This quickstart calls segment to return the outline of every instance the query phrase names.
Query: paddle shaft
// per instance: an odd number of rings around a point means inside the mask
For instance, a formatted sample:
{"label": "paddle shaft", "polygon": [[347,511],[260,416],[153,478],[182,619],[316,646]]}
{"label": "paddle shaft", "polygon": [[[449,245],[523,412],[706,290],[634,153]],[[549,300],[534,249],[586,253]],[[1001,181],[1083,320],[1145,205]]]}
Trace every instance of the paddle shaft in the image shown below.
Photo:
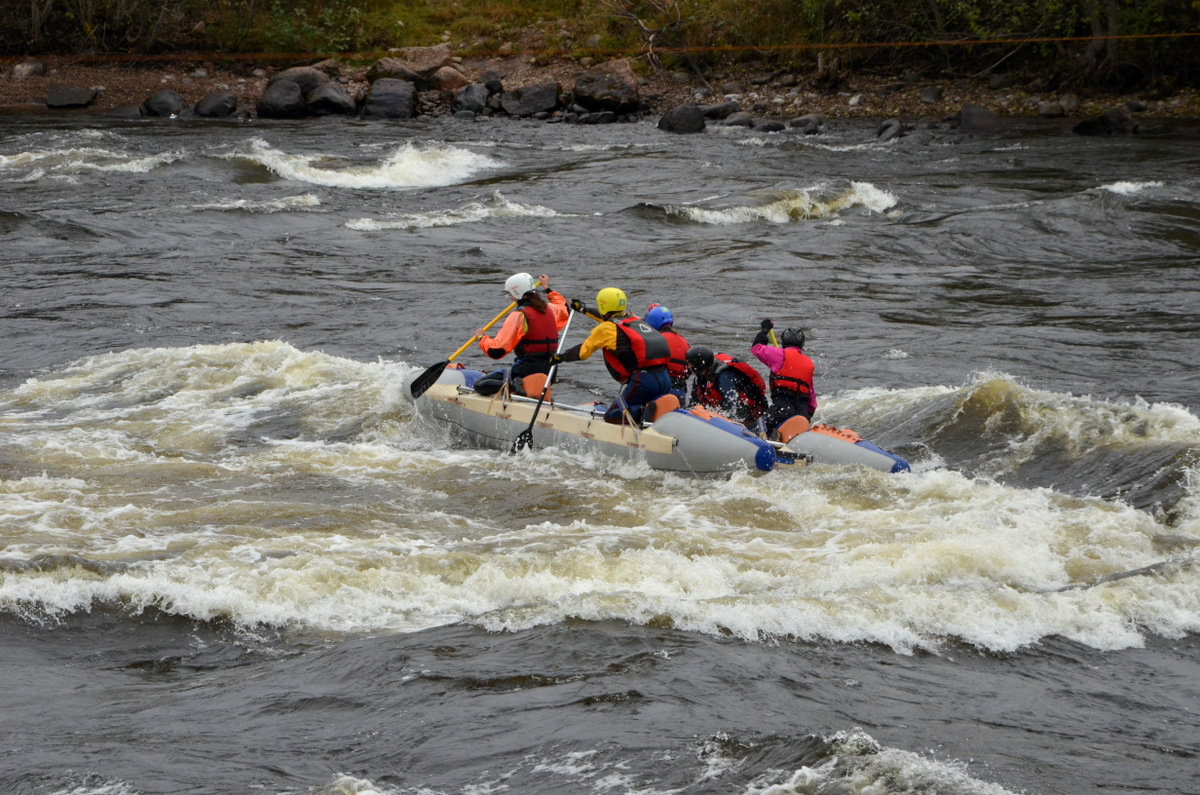
{"label": "paddle shaft", "polygon": [[[487,324],[479,330],[484,331],[489,329],[498,322],[511,311],[517,307],[517,302],[514,301],[498,314]],[[446,362],[448,363],[452,361],[464,351],[472,344],[483,338],[477,334],[470,339],[449,356]]]}
{"label": "paddle shaft", "polygon": [[[473,343],[482,338],[476,334],[446,359],[429,367],[419,376],[411,382],[410,393],[414,399],[418,398],[436,382],[450,362],[464,351]],[[509,312],[517,307],[517,302],[513,302],[493,318],[481,331],[486,331],[498,322]]]}
{"label": "paddle shaft", "polygon": [[[526,446],[532,447],[532,431],[541,407],[556,375],[558,364],[554,363],[548,371],[547,379],[534,410],[529,426],[514,440],[510,453],[514,453]],[[556,355],[560,355],[563,349],[566,334],[574,315],[574,310],[569,310],[568,318],[559,335],[559,343],[556,350]]]}

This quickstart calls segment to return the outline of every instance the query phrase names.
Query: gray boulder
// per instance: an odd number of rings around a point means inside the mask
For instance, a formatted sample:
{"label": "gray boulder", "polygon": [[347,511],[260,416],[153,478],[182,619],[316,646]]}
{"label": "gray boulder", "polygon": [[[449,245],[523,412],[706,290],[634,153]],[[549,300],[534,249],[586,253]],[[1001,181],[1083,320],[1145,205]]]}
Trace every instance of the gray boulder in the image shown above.
{"label": "gray boulder", "polygon": [[429,79],[442,68],[450,65],[452,60],[451,51],[448,45],[443,44],[429,47],[409,47],[401,50],[398,57],[388,57],[380,59],[368,69],[367,80],[372,83],[384,78],[404,80],[414,83],[422,90],[428,88]]}
{"label": "gray boulder", "polygon": [[299,66],[286,69],[274,75],[268,83],[272,84],[279,81],[290,81],[296,83],[305,97],[331,81],[329,75],[315,67],[307,66]]}
{"label": "gray boulder", "polygon": [[61,85],[50,85],[47,90],[46,104],[48,108],[59,109],[70,109],[87,107],[93,103],[99,92],[94,88],[83,88]]}
{"label": "gray boulder", "polygon": [[440,68],[429,77],[426,83],[429,90],[450,91],[456,91],[468,85],[469,80],[463,73],[453,66],[449,65]]}
{"label": "gray boulder", "polygon": [[750,127],[757,132],[780,132],[786,130],[786,123],[772,119],[755,119]]}
{"label": "gray boulder", "polygon": [[284,119],[305,117],[307,113],[304,95],[300,85],[291,80],[281,79],[270,83],[259,98],[257,104],[257,112],[259,117]]}
{"label": "gray boulder", "polygon": [[194,106],[194,111],[197,116],[208,118],[222,118],[232,115],[237,107],[237,99],[235,95],[227,91],[211,91]]}
{"label": "gray boulder", "polygon": [[372,82],[367,93],[360,116],[366,118],[408,119],[414,117],[416,110],[416,86],[410,81],[392,78],[380,78]]}
{"label": "gray boulder", "polygon": [[695,104],[684,104],[671,109],[662,115],[658,124],[658,128],[667,132],[684,134],[702,132],[706,126],[703,110]]}
{"label": "gray boulder", "polygon": [[1063,116],[1067,113],[1059,101],[1052,100],[1045,100],[1038,103],[1037,108],[1037,112],[1040,117],[1050,118]]}
{"label": "gray boulder", "polygon": [[724,119],[723,123],[728,126],[736,126],[749,128],[753,127],[755,121],[754,117],[750,112],[744,111],[739,111],[729,115]]}
{"label": "gray boulder", "polygon": [[548,82],[516,89],[503,93],[500,98],[500,103],[503,110],[512,116],[523,117],[552,111],[559,107],[560,102],[561,86],[556,82]]}
{"label": "gray boulder", "polygon": [[618,59],[595,67],[578,76],[572,93],[573,101],[580,106],[590,111],[611,111],[615,113],[626,113],[636,111],[640,103],[640,97],[638,81],[627,59]]}
{"label": "gray boulder", "polygon": [[904,132],[903,124],[897,119],[889,119],[880,124],[877,130],[877,140],[884,142],[900,137]]}
{"label": "gray boulder", "polygon": [[46,72],[46,68],[43,62],[36,60],[29,60],[18,63],[13,67],[11,75],[12,79],[16,80],[27,79],[32,77],[43,76]]}
{"label": "gray boulder", "polygon": [[703,113],[706,118],[715,120],[727,118],[740,110],[740,104],[735,100],[728,100],[723,102],[703,107]]}
{"label": "gray boulder", "polygon": [[615,123],[618,119],[617,114],[612,111],[600,111],[596,112],[592,112],[581,115],[576,119],[577,123],[586,125]]}
{"label": "gray boulder", "polygon": [[488,87],[479,83],[474,83],[461,88],[454,96],[452,102],[452,108],[455,112],[466,111],[476,114],[484,113],[490,94]]}
{"label": "gray boulder", "polygon": [[971,133],[992,132],[997,130],[1002,126],[1001,118],[995,113],[985,108],[967,102],[961,109],[958,118],[958,131]]}
{"label": "gray boulder", "polygon": [[1113,108],[1098,117],[1086,120],[1076,124],[1073,130],[1077,135],[1092,136],[1123,136],[1135,134],[1139,131],[1140,125],[1127,108]]}
{"label": "gray boulder", "polygon": [[356,111],[356,105],[347,88],[339,82],[329,81],[307,95],[306,106],[309,114],[317,116],[330,115],[354,115]]}
{"label": "gray boulder", "polygon": [[142,105],[142,111],[145,116],[158,117],[170,117],[179,116],[190,110],[190,106],[186,99],[178,92],[172,89],[162,89],[147,98]]}
{"label": "gray boulder", "polygon": [[824,122],[823,116],[814,113],[791,119],[788,123],[789,128],[806,135],[817,134],[821,132],[821,128]]}

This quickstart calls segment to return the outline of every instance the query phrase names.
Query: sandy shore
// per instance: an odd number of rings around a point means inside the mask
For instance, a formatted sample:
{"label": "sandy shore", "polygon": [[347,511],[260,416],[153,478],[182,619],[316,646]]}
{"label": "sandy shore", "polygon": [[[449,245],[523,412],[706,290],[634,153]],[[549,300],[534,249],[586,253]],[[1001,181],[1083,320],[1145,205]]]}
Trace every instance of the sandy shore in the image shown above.
{"label": "sandy shore", "polygon": [[[737,94],[742,107],[764,117],[786,119],[816,112],[828,118],[899,119],[909,122],[929,118],[948,118],[956,115],[965,103],[972,103],[1006,116],[1035,117],[1049,104],[1063,100],[1068,117],[1088,118],[1115,107],[1132,107],[1137,114],[1153,118],[1200,119],[1200,93],[1188,89],[1167,97],[1097,93],[1093,96],[1030,92],[1018,86],[991,88],[982,80],[904,79],[898,76],[850,75],[834,90],[817,88],[810,76],[784,73],[714,77],[705,84],[693,76],[656,72],[642,77],[641,91],[658,113],[685,102],[714,103],[731,93]],[[0,86],[0,112],[43,112],[48,88],[54,84],[101,89],[94,103],[82,112],[102,114],[124,106],[137,106],[161,88],[175,89],[192,104],[214,90],[234,92],[242,106],[252,110],[272,73],[297,63],[246,64],[230,69],[199,61],[178,60],[152,65],[117,61],[108,63],[45,57],[45,74],[18,79],[12,76],[17,61],[4,62]],[[506,90],[556,79],[567,90],[585,67],[568,60],[535,65],[530,59],[513,57],[463,60],[459,68],[474,81],[489,70],[502,74]],[[345,68],[341,78],[352,93],[366,87],[364,69]],[[940,89],[941,98],[930,102],[927,89]]]}

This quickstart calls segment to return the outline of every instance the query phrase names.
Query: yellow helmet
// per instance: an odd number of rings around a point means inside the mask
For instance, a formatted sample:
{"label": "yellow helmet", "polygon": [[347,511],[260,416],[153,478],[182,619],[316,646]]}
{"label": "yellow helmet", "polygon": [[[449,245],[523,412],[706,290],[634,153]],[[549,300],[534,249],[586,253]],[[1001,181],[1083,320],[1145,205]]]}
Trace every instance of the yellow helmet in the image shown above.
{"label": "yellow helmet", "polygon": [[626,294],[621,289],[613,287],[607,287],[600,290],[597,294],[596,298],[597,310],[603,316],[618,312],[625,313],[627,308],[627,301]]}

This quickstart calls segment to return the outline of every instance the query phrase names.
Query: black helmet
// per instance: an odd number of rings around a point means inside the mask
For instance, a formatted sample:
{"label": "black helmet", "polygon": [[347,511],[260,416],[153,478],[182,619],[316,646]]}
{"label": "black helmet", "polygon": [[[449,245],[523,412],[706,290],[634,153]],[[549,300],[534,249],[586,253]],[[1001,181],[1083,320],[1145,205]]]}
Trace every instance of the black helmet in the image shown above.
{"label": "black helmet", "polygon": [[712,368],[714,361],[714,352],[709,348],[705,346],[694,346],[689,348],[685,358],[689,370],[693,372],[705,372]]}
{"label": "black helmet", "polygon": [[782,347],[790,347],[803,348],[806,339],[804,330],[795,328],[787,328],[781,333],[780,340]]}

